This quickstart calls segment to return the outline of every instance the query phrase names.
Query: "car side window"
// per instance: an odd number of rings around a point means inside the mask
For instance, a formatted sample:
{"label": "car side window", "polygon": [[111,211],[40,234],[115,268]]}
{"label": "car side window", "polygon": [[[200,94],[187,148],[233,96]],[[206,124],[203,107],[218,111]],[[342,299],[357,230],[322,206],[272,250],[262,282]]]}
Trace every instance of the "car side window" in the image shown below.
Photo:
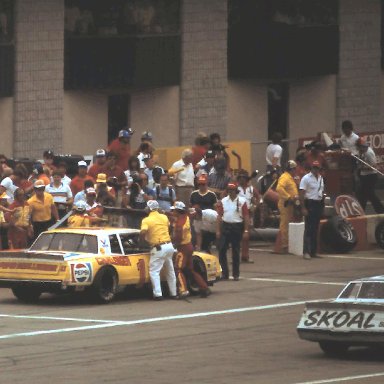
{"label": "car side window", "polygon": [[148,251],[147,247],[142,245],[140,241],[139,234],[120,234],[120,237],[125,255],[131,254],[135,254],[139,253],[146,252]]}
{"label": "car side window", "polygon": [[109,239],[110,243],[111,251],[112,254],[122,254],[122,253],[119,241],[118,240],[117,235],[109,235]]}

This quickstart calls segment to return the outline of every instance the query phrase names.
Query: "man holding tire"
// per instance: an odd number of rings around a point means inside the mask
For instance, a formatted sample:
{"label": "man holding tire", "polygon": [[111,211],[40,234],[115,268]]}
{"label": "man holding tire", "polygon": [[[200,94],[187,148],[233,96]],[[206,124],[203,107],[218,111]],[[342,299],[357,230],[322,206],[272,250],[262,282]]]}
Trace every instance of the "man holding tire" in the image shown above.
{"label": "man holding tire", "polygon": [[300,198],[303,216],[305,217],[304,244],[304,259],[309,259],[319,257],[316,253],[317,251],[317,237],[320,220],[323,212],[324,204],[324,180],[320,173],[320,163],[317,161],[313,161],[311,165],[311,171],[304,176],[303,177],[300,183]]}

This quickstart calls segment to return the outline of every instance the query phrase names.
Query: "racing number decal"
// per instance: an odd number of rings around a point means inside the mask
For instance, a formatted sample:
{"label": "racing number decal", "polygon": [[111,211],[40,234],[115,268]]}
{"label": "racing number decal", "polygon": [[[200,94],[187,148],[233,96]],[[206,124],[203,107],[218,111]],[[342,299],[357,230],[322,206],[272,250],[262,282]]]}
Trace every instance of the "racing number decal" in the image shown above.
{"label": "racing number decal", "polygon": [[137,263],[137,268],[139,272],[139,281],[138,285],[139,287],[144,285],[146,276],[146,272],[145,263],[144,259],[139,259]]}

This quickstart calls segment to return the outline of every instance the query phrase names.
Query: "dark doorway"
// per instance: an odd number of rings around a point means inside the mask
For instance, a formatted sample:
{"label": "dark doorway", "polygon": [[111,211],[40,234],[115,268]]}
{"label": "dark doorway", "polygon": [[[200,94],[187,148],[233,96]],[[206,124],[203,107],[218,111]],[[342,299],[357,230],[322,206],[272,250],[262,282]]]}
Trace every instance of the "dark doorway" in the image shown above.
{"label": "dark doorway", "polygon": [[[275,83],[269,85],[268,90],[268,139],[270,140],[272,136],[275,132],[281,132],[283,139],[286,139],[288,135],[288,123],[289,89],[289,83]],[[283,141],[282,148],[283,146],[283,159],[282,157],[283,164],[286,160],[286,156],[288,155],[287,146]]]}
{"label": "dark doorway", "polygon": [[108,143],[114,139],[118,136],[118,132],[125,127],[129,127],[130,121],[130,96],[127,94],[120,95],[113,95],[109,96],[108,101]]}

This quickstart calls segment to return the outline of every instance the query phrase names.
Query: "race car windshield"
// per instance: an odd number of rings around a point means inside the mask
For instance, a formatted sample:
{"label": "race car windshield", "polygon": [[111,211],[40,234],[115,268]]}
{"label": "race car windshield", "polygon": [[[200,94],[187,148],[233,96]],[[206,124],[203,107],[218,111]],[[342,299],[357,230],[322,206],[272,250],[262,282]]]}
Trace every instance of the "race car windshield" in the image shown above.
{"label": "race car windshield", "polygon": [[52,251],[75,252],[83,252],[97,254],[98,252],[97,241],[97,237],[92,235],[77,234],[67,233],[42,233],[39,237],[35,242],[30,249],[34,251]]}
{"label": "race car windshield", "polygon": [[384,299],[384,282],[364,282],[362,283],[352,283],[347,286],[345,290],[341,293],[340,298],[349,299]]}

